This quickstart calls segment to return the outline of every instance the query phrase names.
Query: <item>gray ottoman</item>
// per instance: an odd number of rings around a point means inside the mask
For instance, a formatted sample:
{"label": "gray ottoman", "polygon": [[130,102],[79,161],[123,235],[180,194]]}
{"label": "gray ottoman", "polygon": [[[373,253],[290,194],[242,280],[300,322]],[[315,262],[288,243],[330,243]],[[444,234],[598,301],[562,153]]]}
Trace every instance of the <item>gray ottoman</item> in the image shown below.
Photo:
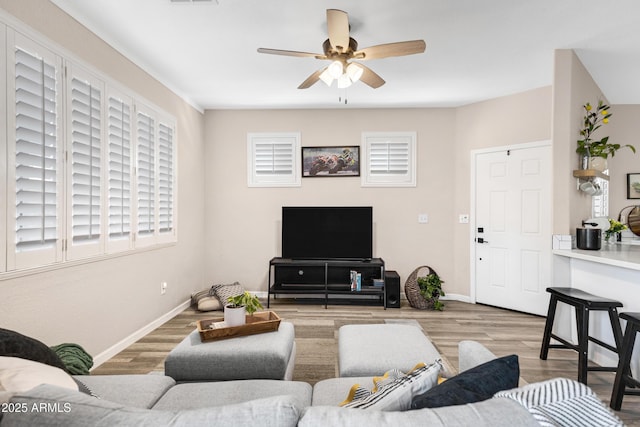
{"label": "gray ottoman", "polygon": [[165,361],[165,375],[169,376],[179,382],[200,381],[210,381],[252,379],[266,379],[291,380],[293,375],[293,367],[295,359],[294,326],[289,322],[281,322],[278,331],[216,341],[201,342],[199,332],[195,330],[170,352]]}
{"label": "gray ottoman", "polygon": [[431,363],[440,358],[440,354],[418,327],[409,325],[387,324],[375,324],[371,325],[346,325],[341,327],[338,332],[338,360],[340,377],[355,377],[378,376],[394,368],[406,372],[412,369],[420,362]]}

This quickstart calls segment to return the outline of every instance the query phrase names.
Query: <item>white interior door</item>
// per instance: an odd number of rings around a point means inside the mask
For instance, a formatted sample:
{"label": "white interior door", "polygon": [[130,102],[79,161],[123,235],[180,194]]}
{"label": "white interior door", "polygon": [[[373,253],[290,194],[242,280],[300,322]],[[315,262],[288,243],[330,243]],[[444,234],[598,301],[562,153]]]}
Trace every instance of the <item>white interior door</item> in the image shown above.
{"label": "white interior door", "polygon": [[546,289],[551,282],[551,146],[547,144],[541,145],[527,144],[520,147],[516,146],[498,151],[475,154],[475,250],[471,251],[474,258],[476,302],[541,315],[546,315],[548,300]]}

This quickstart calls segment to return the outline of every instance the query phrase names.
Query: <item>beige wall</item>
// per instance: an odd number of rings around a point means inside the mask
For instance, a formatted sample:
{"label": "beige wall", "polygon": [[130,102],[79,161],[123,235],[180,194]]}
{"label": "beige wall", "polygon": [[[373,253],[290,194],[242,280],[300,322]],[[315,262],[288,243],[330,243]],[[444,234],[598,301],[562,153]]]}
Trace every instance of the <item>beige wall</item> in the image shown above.
{"label": "beige wall", "polygon": [[475,236],[468,224],[458,224],[458,214],[471,212],[470,190],[471,182],[470,169],[471,151],[485,148],[498,147],[537,141],[549,140],[551,136],[551,87],[546,87],[457,108],[455,162],[454,177],[456,184],[454,196],[455,214],[453,229],[455,248],[453,255],[456,289],[456,293],[470,296],[470,246]]}
{"label": "beige wall", "polygon": [[[208,111],[206,115],[207,225],[207,280],[212,283],[239,282],[253,291],[266,291],[269,258],[280,255],[280,219],[282,205],[372,205],[374,210],[374,256],[381,257],[386,261],[388,269],[395,270],[404,278],[416,267],[425,264],[432,265],[447,281],[453,274],[451,259],[453,250],[451,237],[452,195],[454,191],[453,170],[455,143],[455,109],[390,109],[370,110],[336,109],[329,110]],[[362,131],[417,131],[418,187],[410,188],[362,188],[359,177],[339,178],[303,178],[300,188],[247,188],[247,132],[269,132],[292,131],[301,132],[301,146],[360,145]],[[429,224],[417,224],[418,213],[428,213]]]}
{"label": "beige wall", "polygon": [[[572,171],[578,168],[578,156],[575,152],[584,115],[583,105],[588,102],[595,104],[600,100],[608,103],[602,92],[578,58],[572,50],[556,50],[555,55],[553,102],[554,185],[554,234],[575,234],[575,228],[581,226],[581,221],[591,216],[591,197],[577,190],[577,181],[572,176]],[[609,159],[610,189],[609,208],[609,218],[616,218],[620,209],[635,202],[626,198],[626,173],[640,171],[640,154],[634,154],[628,149],[624,149],[615,156]],[[602,127],[597,134],[598,138],[609,135],[611,143],[630,144],[640,150],[640,142],[637,136],[637,121],[640,114],[640,105],[612,105],[611,111],[613,115],[608,125]]]}
{"label": "beige wall", "polygon": [[609,218],[617,218],[620,211],[625,207],[631,205],[640,205],[640,199],[627,199],[626,187],[627,183],[627,173],[640,173],[640,137],[637,130],[640,117],[640,105],[612,105],[611,112],[613,114],[603,136],[608,134],[612,143],[618,143],[622,145],[629,144],[636,148],[636,155],[628,148],[621,149],[616,156],[608,160],[610,171],[609,191],[610,197]]}
{"label": "beige wall", "polygon": [[[170,91],[47,1],[35,0],[0,0],[0,7],[87,63],[141,95],[177,118],[178,168],[179,172],[178,195],[178,244],[170,247],[112,259],[63,268],[12,279],[0,278],[0,327],[14,329],[52,345],[64,342],[80,343],[89,353],[96,356],[186,301],[192,290],[204,288],[204,239],[202,233],[204,225],[204,211],[203,116]],[[161,281],[168,281],[168,292],[163,296],[159,295]]]}
{"label": "beige wall", "polygon": [[[469,168],[470,150],[475,149],[550,139],[550,88],[543,88],[457,109],[426,109],[330,110],[208,111],[206,115],[207,225],[207,280],[211,283],[239,282],[253,291],[267,291],[268,259],[280,254],[280,218],[282,205],[370,205],[374,207],[375,237],[374,255],[384,258],[388,269],[398,271],[403,282],[415,267],[430,265],[444,278],[446,292],[459,296],[469,296],[469,224],[458,224],[458,213],[470,213]],[[302,146],[343,145],[360,145],[362,131],[416,131],[418,135],[418,182],[416,188],[362,188],[359,178],[303,178],[300,188],[247,188],[246,136],[248,132],[270,132],[275,131],[296,131],[301,133]],[[418,213],[428,213],[429,224],[417,224]]]}

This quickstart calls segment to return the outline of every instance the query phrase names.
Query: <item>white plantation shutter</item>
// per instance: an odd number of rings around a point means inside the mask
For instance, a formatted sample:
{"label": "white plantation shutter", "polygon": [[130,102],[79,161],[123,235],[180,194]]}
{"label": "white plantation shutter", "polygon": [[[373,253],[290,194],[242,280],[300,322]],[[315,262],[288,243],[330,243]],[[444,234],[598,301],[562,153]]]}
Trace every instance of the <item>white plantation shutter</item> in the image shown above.
{"label": "white plantation shutter", "polygon": [[[59,79],[60,60],[47,51],[17,36],[20,45],[13,50],[14,70],[14,80],[9,82],[10,91],[9,103],[13,105],[14,114],[9,133],[11,153],[15,163],[9,175],[9,181],[13,188],[13,197],[10,199],[15,208],[10,222],[13,226],[14,249],[8,268],[28,267],[34,263],[40,264],[54,262],[59,259],[60,227],[59,207],[61,192],[61,150],[59,138]],[[28,46],[23,49],[22,43]]]}
{"label": "white plantation shutter", "polygon": [[51,265],[130,250],[145,246],[175,242],[177,238],[177,146],[175,118],[138,98],[138,95],[118,86],[90,67],[59,55],[35,41],[39,36],[26,37],[0,22],[0,58],[5,65],[0,71],[0,99],[4,113],[0,113],[0,124],[6,135],[0,153],[0,222],[4,224],[0,231],[0,274]]}
{"label": "white plantation shutter", "polygon": [[369,147],[370,172],[372,175],[399,174],[407,174],[409,170],[409,144],[405,142],[398,143],[394,143],[387,141],[372,142]]}
{"label": "white plantation shutter", "polygon": [[70,152],[71,174],[70,178],[71,190],[71,226],[70,235],[73,245],[78,244],[95,243],[100,239],[102,230],[101,219],[102,199],[101,195],[102,189],[101,175],[102,171],[102,89],[101,85],[73,76],[70,83],[70,121],[71,143]]}
{"label": "white plantation shutter", "polygon": [[132,174],[131,127],[131,102],[125,97],[113,95],[108,98],[108,212],[108,247],[110,251],[112,247],[124,249],[128,248],[131,235],[131,196]]}
{"label": "white plantation shutter", "polygon": [[362,186],[386,186],[395,187],[416,185],[415,157],[416,147],[416,133],[364,133],[363,138],[363,147],[365,163],[365,171],[362,175]]}
{"label": "white plantation shutter", "polygon": [[155,190],[156,182],[155,172],[156,162],[155,137],[155,119],[148,115],[142,112],[138,112],[136,120],[137,141],[136,142],[136,156],[137,160],[136,164],[137,198],[137,234],[140,236],[145,236],[153,235],[156,229],[155,220],[156,198]]}
{"label": "white plantation shutter", "polygon": [[300,186],[300,156],[299,152],[300,140],[299,134],[295,133],[277,134],[250,134],[248,136],[248,186],[254,187]]}
{"label": "white plantation shutter", "polygon": [[174,228],[174,210],[173,206],[174,190],[174,128],[164,123],[159,123],[158,144],[158,217],[159,231],[162,233],[172,232]]}

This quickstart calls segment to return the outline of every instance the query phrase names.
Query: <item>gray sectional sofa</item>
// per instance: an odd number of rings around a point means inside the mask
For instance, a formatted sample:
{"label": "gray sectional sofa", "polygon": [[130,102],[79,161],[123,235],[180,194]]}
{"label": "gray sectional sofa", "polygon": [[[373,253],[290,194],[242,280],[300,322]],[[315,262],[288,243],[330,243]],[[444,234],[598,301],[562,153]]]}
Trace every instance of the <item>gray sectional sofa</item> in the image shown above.
{"label": "gray sectional sofa", "polygon": [[[242,380],[211,382],[176,383],[172,378],[162,375],[139,375],[76,376],[97,398],[86,393],[44,384],[27,391],[13,395],[1,414],[0,427],[21,426],[141,426],[201,426],[205,425],[226,426],[359,426],[363,425],[382,426],[413,425],[538,426],[535,414],[516,399],[505,397],[494,397],[484,401],[465,405],[394,412],[343,408],[338,406],[354,383],[370,381],[371,378],[337,378],[320,381],[313,387],[307,383],[296,381],[262,380]],[[468,341],[459,344],[461,370],[468,369],[496,357],[479,343]]]}

